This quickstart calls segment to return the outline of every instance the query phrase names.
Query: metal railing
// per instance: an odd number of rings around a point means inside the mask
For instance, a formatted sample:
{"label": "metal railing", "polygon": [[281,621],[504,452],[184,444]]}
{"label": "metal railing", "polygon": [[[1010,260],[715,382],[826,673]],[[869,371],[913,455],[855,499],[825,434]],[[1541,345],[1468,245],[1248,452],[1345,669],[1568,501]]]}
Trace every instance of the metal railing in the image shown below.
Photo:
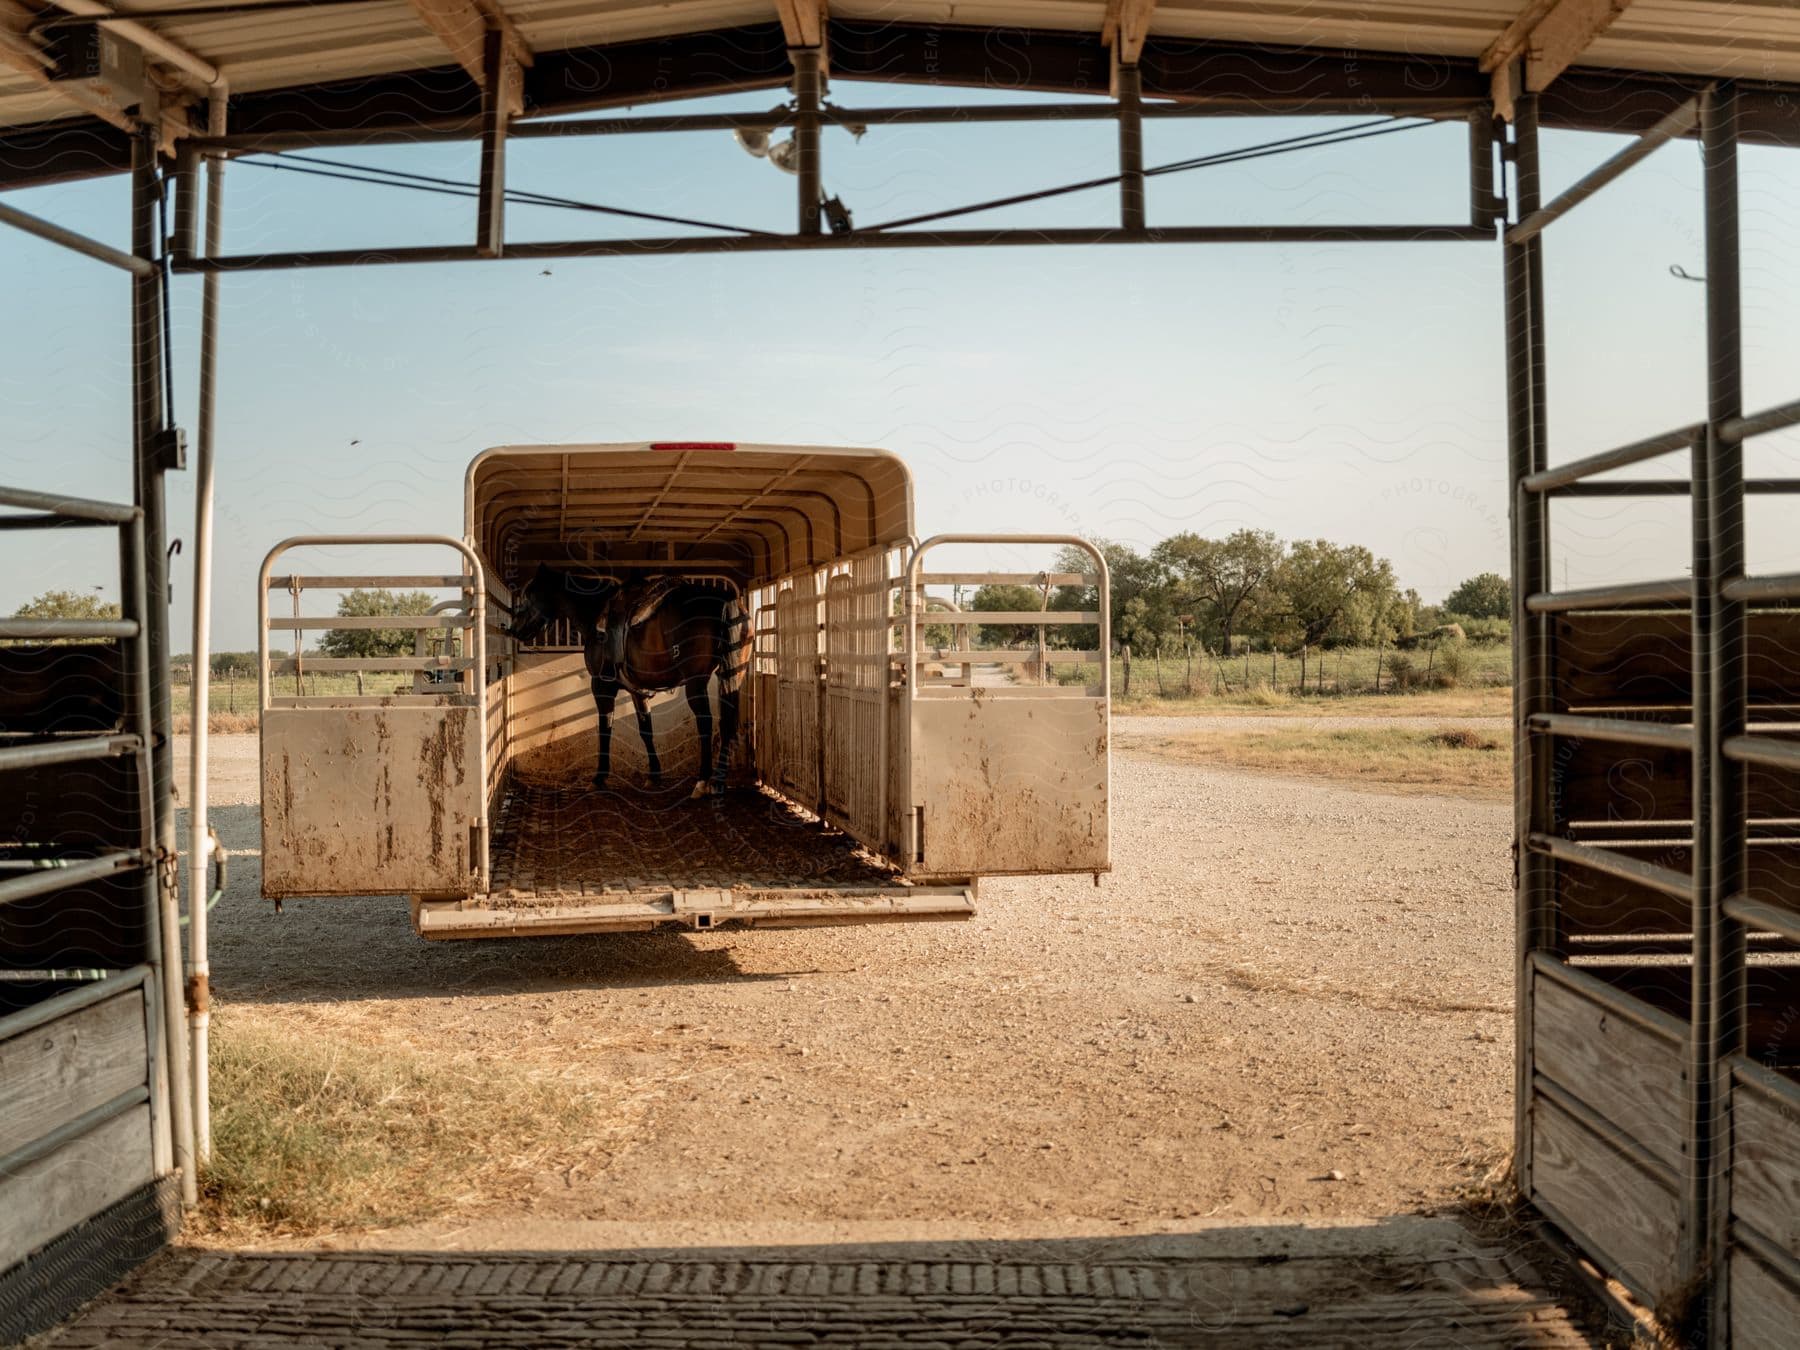
{"label": "metal railing", "polygon": [[[186,1057],[170,1040],[184,1024],[186,1010],[180,963],[180,921],[174,893],[160,886],[151,755],[157,736],[151,694],[153,656],[147,631],[148,597],[144,511],[137,506],[0,486],[0,532],[48,528],[110,528],[119,532],[121,614],[118,619],[8,619],[0,622],[0,637],[13,641],[76,642],[102,640],[118,642],[121,660],[110,675],[119,681],[123,724],[115,731],[67,733],[33,730],[0,735],[0,775],[118,759],[131,761],[136,802],[131,842],[104,849],[30,846],[29,869],[0,881],[0,905],[53,896],[129,873],[138,873],[145,934],[140,962],[124,973],[0,1019],[0,1034],[8,1035],[88,1006],[88,1002],[139,984],[146,988],[147,1082],[133,1102],[107,1104],[120,1110],[147,1100],[151,1110],[152,1165],[157,1174],[180,1168],[186,1197],[194,1190],[192,1106]],[[106,1115],[65,1124],[55,1141],[35,1140],[26,1148],[54,1147],[112,1117]],[[91,925],[91,912],[78,919]]]}

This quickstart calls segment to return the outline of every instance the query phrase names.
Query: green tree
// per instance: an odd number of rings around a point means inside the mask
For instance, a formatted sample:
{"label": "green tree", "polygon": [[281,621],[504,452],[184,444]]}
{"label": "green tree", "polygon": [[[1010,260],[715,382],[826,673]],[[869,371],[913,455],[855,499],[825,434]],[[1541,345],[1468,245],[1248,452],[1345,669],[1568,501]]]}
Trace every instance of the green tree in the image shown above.
{"label": "green tree", "polygon": [[1363,546],[1339,546],[1323,540],[1297,542],[1290,547],[1276,583],[1284,616],[1290,622],[1293,636],[1302,647],[1316,647],[1335,637],[1367,639],[1369,625],[1395,597],[1396,585],[1390,562],[1376,558]]}
{"label": "green tree", "polygon": [[[328,657],[370,658],[411,654],[416,630],[400,628],[391,629],[357,628],[328,630],[321,638],[318,645],[321,654]],[[340,601],[337,612],[340,617],[376,617],[427,614],[435,603],[430,595],[422,591],[394,592],[377,588],[358,588],[347,593]]]}
{"label": "green tree", "polygon": [[105,601],[96,595],[67,590],[52,590],[44,592],[15,610],[12,618],[30,619],[117,620],[122,616],[120,606],[115,602]]}
{"label": "green tree", "polygon": [[210,666],[214,678],[250,677],[256,673],[257,653],[253,651],[219,651],[210,654]]}
{"label": "green tree", "polygon": [[1507,579],[1496,573],[1486,572],[1467,579],[1453,591],[1445,601],[1443,607],[1446,612],[1476,619],[1500,619],[1510,617],[1512,606],[1511,586]]}
{"label": "green tree", "polygon": [[1229,656],[1235,631],[1250,612],[1279,569],[1285,549],[1272,532],[1241,529],[1222,540],[1208,540],[1190,532],[1179,533],[1157,545],[1150,555],[1166,569],[1175,585],[1177,604],[1184,610],[1202,608],[1209,617],[1211,633],[1218,637],[1220,652]]}
{"label": "green tree", "polygon": [[[1037,611],[1045,608],[1043,594],[1034,587],[1018,584],[990,584],[979,587],[967,608],[971,611]],[[1035,640],[1037,628],[1035,624],[984,624],[979,627],[981,646],[1003,646]]]}
{"label": "green tree", "polygon": [[[96,595],[66,590],[46,591],[14,610],[12,617],[22,619],[59,620],[118,620],[121,616],[120,606],[116,603],[102,600]],[[29,639],[30,643],[46,642],[59,645],[83,640],[70,638]]]}

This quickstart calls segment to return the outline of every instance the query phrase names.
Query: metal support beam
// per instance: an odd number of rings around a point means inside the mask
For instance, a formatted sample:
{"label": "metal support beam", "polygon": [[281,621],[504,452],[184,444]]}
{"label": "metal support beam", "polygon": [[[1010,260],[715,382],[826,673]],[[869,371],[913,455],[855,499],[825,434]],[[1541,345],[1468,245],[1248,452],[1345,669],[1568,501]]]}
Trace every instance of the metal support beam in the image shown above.
{"label": "metal support beam", "polygon": [[[1528,598],[1549,591],[1546,501],[1524,484],[1545,463],[1541,417],[1544,328],[1541,294],[1535,285],[1539,244],[1536,240],[1503,245],[1509,488],[1511,501],[1514,651],[1515,811],[1514,839],[1516,928],[1515,1167],[1520,1191],[1532,1196],[1533,962],[1537,954],[1553,946],[1548,918],[1556,872],[1545,854],[1528,847],[1533,834],[1552,832],[1548,747],[1529,732],[1532,718],[1549,712],[1548,621],[1528,607]],[[1517,210],[1522,214],[1536,209],[1540,198],[1535,99],[1522,100],[1513,130]]]}
{"label": "metal support beam", "polygon": [[815,236],[821,233],[822,172],[820,151],[821,107],[823,99],[823,81],[821,51],[816,48],[797,48],[790,51],[794,74],[796,171],[798,179],[798,235]]}
{"label": "metal support beam", "polygon": [[[507,249],[507,260],[808,251],[837,251],[1006,246],[1023,247],[1143,243],[1147,240],[1113,227],[1099,228],[1013,228],[951,231],[861,230],[847,234],[787,235],[678,236],[515,243]],[[1465,225],[1272,225],[1159,227],[1148,242],[1163,244],[1232,243],[1236,244],[1492,242],[1492,232]],[[172,271],[182,274],[479,261],[473,245],[424,246],[236,255],[175,261]]]}
{"label": "metal support beam", "polygon": [[1723,912],[1726,901],[1746,890],[1746,769],[1722,748],[1747,730],[1747,618],[1745,605],[1724,595],[1723,583],[1746,570],[1742,445],[1723,430],[1743,412],[1737,125],[1734,87],[1727,82],[1709,91],[1700,105],[1705,225],[1708,429],[1696,458],[1695,655],[1696,819],[1692,1077],[1696,1095],[1690,1140],[1695,1172],[1683,1242],[1684,1271],[1701,1279],[1699,1317],[1705,1344],[1723,1350],[1730,1340],[1728,1280],[1731,1060],[1744,1047],[1745,931]]}
{"label": "metal support beam", "polygon": [[[188,1062],[182,1030],[185,1024],[177,885],[177,845],[172,763],[167,512],[164,485],[165,466],[158,452],[159,433],[164,429],[162,316],[163,286],[161,270],[152,265],[149,272],[133,278],[131,298],[135,501],[142,512],[142,558],[135,563],[143,580],[141,660],[148,673],[149,792],[141,808],[150,814],[161,953],[159,973],[163,987],[163,1024],[174,1147],[174,1165],[181,1170],[184,1203],[197,1203]],[[157,255],[160,190],[155,129],[140,130],[134,139],[131,204],[131,238],[134,255],[153,265]]]}
{"label": "metal support beam", "polygon": [[8,225],[27,233],[142,277],[154,271],[153,265],[140,258],[124,252],[4,203],[0,203],[0,224]]}
{"label": "metal support beam", "polygon": [[1483,104],[1469,110],[1470,212],[1471,225],[1481,228],[1490,228],[1502,218],[1502,203],[1495,193],[1495,121],[1491,104]]}
{"label": "metal support beam", "polygon": [[1142,232],[1146,227],[1146,205],[1142,114],[1141,79],[1138,66],[1120,64],[1115,72],[1118,105],[1121,227],[1130,232]]}
{"label": "metal support beam", "polygon": [[1690,132],[1698,121],[1700,101],[1696,98],[1683,103],[1624,149],[1604,162],[1539,210],[1534,211],[1509,230],[1507,236],[1510,242],[1521,242],[1532,237],[1582,203],[1667,143]]}
{"label": "metal support beam", "polygon": [[504,250],[505,184],[505,158],[509,123],[519,92],[519,65],[512,57],[505,33],[496,27],[487,29],[484,40],[483,123],[478,189],[477,252],[481,257],[500,257]]}

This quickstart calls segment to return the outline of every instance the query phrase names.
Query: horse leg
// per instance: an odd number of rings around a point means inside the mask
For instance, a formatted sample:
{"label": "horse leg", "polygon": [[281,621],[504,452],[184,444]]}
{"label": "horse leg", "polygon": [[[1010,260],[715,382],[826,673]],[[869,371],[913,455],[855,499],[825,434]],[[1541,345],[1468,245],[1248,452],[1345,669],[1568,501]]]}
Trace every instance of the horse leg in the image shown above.
{"label": "horse leg", "polygon": [[713,777],[712,714],[708,688],[708,677],[688,681],[685,687],[687,701],[694,717],[699,741],[700,761],[700,774],[693,795],[697,797],[708,795]]}
{"label": "horse leg", "polygon": [[610,766],[610,744],[612,715],[617,693],[617,684],[594,676],[591,680],[591,687],[598,711],[598,767],[592,785],[597,788],[604,787],[609,776]]}
{"label": "horse leg", "polygon": [[660,762],[654,743],[652,719],[645,694],[632,689],[631,694],[636,714],[637,724],[647,757],[649,780],[652,787],[661,786]]}

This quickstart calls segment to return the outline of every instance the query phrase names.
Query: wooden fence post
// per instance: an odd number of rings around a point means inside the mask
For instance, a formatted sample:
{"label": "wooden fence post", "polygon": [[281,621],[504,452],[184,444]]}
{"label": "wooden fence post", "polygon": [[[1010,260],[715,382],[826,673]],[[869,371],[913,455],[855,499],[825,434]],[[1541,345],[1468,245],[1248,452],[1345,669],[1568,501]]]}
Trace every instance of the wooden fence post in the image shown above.
{"label": "wooden fence post", "polygon": [[1121,648],[1121,654],[1123,669],[1123,696],[1129,698],[1131,689],[1131,647],[1129,643],[1122,643]]}

